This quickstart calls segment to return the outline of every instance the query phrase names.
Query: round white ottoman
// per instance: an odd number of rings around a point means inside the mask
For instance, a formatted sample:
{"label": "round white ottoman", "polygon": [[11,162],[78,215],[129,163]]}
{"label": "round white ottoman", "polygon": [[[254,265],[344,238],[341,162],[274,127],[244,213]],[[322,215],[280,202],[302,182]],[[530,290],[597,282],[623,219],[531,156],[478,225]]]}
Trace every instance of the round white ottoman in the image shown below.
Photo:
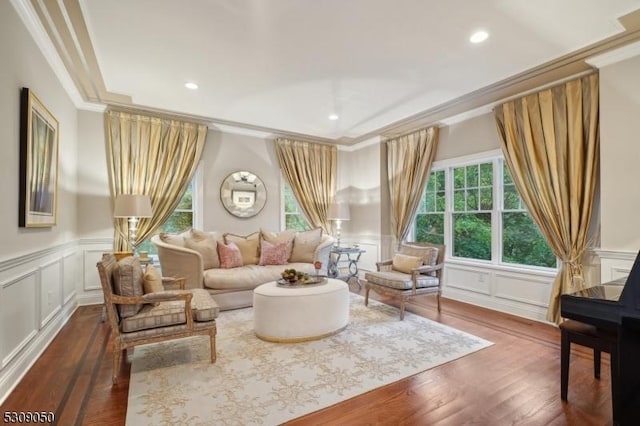
{"label": "round white ottoman", "polygon": [[306,287],[295,287],[289,288],[277,286],[276,282],[271,282],[258,286],[254,291],[253,299],[254,319],[254,332],[260,339],[273,342],[296,342],[320,339],[338,332],[345,328],[349,321],[349,292],[348,285],[343,281],[329,278],[325,284]]}

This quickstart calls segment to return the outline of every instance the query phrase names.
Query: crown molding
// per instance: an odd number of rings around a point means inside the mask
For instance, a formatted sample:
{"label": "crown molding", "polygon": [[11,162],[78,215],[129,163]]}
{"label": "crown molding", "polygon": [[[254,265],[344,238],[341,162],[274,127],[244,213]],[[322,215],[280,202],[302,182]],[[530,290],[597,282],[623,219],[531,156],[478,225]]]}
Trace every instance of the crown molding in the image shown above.
{"label": "crown molding", "polygon": [[640,56],[640,42],[636,42],[617,49],[609,51],[603,54],[588,58],[586,62],[592,66],[600,69],[606,66],[614,64],[636,56]]}

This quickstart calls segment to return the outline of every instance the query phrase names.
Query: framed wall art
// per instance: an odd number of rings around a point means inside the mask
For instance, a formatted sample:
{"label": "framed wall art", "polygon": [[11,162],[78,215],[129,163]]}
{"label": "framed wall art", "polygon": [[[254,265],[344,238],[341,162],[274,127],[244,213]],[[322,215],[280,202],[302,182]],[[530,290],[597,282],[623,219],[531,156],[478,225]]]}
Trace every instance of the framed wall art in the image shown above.
{"label": "framed wall art", "polygon": [[59,122],[54,117],[33,93],[29,88],[22,88],[21,92],[20,119],[20,164],[19,227],[50,227],[56,225],[57,219],[57,190]]}

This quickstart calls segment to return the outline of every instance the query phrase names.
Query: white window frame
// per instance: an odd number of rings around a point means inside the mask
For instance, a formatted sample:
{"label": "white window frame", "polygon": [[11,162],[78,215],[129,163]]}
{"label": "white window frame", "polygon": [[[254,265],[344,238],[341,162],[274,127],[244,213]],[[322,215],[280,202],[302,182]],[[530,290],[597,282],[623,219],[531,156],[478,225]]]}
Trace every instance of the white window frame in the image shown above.
{"label": "white window frame", "polygon": [[[452,226],[454,213],[453,208],[453,168],[464,167],[475,164],[493,162],[493,204],[491,212],[492,217],[491,224],[492,239],[491,254],[491,260],[472,259],[453,256],[452,250],[447,250],[446,261],[452,261],[457,264],[473,266],[490,266],[519,271],[530,271],[536,273],[556,273],[558,268],[552,268],[530,265],[507,263],[502,261],[502,221],[503,203],[503,168],[504,156],[500,149],[434,162],[430,173],[442,170],[445,172],[445,196],[446,200],[444,222],[445,244],[449,247],[453,247],[453,231]],[[415,216],[410,230],[409,239],[414,241],[415,235]],[[515,211],[509,208],[508,212]],[[421,196],[425,195],[423,191]]]}
{"label": "white window frame", "polygon": [[[288,184],[285,178],[284,178],[281,173],[280,178],[280,230],[282,231],[286,230],[286,219],[287,213],[285,210],[285,193],[286,189],[285,188]],[[294,200],[296,208],[298,214],[304,217],[304,213],[301,210],[297,200],[294,195]]]}

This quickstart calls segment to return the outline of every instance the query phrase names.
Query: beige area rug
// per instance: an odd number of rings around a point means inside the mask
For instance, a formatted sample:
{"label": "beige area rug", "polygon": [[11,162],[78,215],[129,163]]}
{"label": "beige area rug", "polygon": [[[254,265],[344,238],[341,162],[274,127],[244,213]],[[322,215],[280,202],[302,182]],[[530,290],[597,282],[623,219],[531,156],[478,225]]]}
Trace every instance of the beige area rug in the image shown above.
{"label": "beige area rug", "polygon": [[137,347],[133,356],[126,425],[275,425],[301,416],[469,354],[493,344],[487,341],[407,312],[404,321],[399,321],[399,311],[395,308],[372,300],[367,308],[361,296],[351,294],[350,322],[347,328],[334,336],[311,342],[287,344],[264,342],[253,335],[252,308],[222,312],[218,320],[217,362],[210,365],[208,337],[196,337]]}

